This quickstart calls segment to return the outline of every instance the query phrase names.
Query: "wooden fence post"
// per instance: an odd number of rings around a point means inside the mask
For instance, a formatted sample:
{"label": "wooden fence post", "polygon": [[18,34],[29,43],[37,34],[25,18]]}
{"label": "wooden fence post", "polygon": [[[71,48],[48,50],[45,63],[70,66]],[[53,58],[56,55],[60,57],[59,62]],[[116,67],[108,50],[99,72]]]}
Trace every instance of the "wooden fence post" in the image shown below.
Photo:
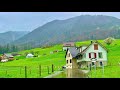
{"label": "wooden fence post", "polygon": [[31,73],[31,66],[30,68],[30,75]]}
{"label": "wooden fence post", "polygon": [[103,74],[102,78],[104,78],[104,63],[102,66],[102,76]]}
{"label": "wooden fence post", "polygon": [[27,78],[27,66],[25,66],[25,78]]}
{"label": "wooden fence post", "polygon": [[62,72],[63,70],[63,65],[61,68]]}
{"label": "wooden fence post", "polygon": [[39,65],[39,74],[41,77],[41,65]]}
{"label": "wooden fence post", "polygon": [[92,67],[90,63],[90,72],[92,69],[91,67]]}
{"label": "wooden fence post", "polygon": [[6,71],[6,76],[7,74],[7,69]]}
{"label": "wooden fence post", "polygon": [[54,65],[52,63],[52,72],[54,72]]}
{"label": "wooden fence post", "polygon": [[20,68],[20,75],[21,73],[21,66]]}
{"label": "wooden fence post", "polygon": [[48,72],[49,75],[49,66],[47,66]]}

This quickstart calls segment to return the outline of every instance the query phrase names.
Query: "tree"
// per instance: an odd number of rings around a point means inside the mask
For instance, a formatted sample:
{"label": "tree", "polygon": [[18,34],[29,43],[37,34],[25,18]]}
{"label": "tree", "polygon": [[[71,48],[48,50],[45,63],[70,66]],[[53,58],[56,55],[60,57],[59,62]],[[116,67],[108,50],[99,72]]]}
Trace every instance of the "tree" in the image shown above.
{"label": "tree", "polygon": [[109,37],[105,39],[104,42],[108,45],[110,45],[115,39],[111,37]]}

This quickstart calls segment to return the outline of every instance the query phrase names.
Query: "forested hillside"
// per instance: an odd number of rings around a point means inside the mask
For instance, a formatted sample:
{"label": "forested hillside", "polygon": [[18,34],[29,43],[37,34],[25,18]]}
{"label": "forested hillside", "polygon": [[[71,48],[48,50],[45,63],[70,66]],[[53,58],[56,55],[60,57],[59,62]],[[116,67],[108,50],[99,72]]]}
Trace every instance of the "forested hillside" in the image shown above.
{"label": "forested hillside", "polygon": [[17,40],[13,43],[20,45],[18,44],[27,44],[37,46],[51,45],[52,44],[61,43],[69,41],[80,41],[92,39],[104,39],[110,36],[116,38],[120,38],[120,19],[113,17],[109,16],[97,15],[92,16],[90,15],[81,15],[76,17],[64,20],[56,20],[49,22],[42,26],[37,28],[28,34]]}

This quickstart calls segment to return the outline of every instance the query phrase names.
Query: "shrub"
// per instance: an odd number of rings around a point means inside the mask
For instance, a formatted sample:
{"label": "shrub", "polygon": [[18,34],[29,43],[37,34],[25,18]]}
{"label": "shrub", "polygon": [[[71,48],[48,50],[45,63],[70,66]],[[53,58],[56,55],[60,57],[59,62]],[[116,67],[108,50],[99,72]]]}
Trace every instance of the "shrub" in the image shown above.
{"label": "shrub", "polygon": [[115,39],[111,37],[109,37],[105,39],[104,42],[108,45],[112,44],[112,43]]}

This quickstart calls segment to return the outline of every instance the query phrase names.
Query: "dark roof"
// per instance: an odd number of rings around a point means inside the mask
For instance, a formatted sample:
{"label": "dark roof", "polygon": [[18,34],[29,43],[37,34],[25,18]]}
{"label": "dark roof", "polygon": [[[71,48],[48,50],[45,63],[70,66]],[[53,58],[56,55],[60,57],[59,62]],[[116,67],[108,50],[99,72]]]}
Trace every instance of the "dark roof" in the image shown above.
{"label": "dark roof", "polygon": [[72,57],[76,57],[79,52],[80,51],[75,48],[77,47],[72,47],[68,49],[70,52],[72,56]]}
{"label": "dark roof", "polygon": [[84,45],[77,47],[80,48],[84,46],[88,47],[88,45]]}
{"label": "dark roof", "polygon": [[96,41],[93,42],[85,49],[80,53],[85,53],[88,48],[94,43],[97,43],[102,47],[108,52],[107,48],[103,46],[100,42]]}
{"label": "dark roof", "polygon": [[73,46],[71,47],[75,46],[75,43],[73,42],[65,42],[67,43],[63,43],[64,48],[66,45],[66,47],[69,46]]}
{"label": "dark roof", "polygon": [[3,54],[7,57],[13,57],[13,55],[11,54],[5,54],[7,53]]}
{"label": "dark roof", "polygon": [[[72,47],[68,49],[67,49],[65,57],[65,59],[68,51],[69,50],[73,58],[77,56],[79,53],[81,54],[85,53],[88,48],[94,43],[97,43],[102,47],[108,52],[107,48],[102,45],[102,44],[97,41],[92,42],[90,45],[87,45],[89,46],[80,53],[78,48],[82,47],[83,46],[77,47]],[[85,46],[86,46],[86,45],[85,44]],[[76,50],[76,48],[77,48],[77,49]]]}

